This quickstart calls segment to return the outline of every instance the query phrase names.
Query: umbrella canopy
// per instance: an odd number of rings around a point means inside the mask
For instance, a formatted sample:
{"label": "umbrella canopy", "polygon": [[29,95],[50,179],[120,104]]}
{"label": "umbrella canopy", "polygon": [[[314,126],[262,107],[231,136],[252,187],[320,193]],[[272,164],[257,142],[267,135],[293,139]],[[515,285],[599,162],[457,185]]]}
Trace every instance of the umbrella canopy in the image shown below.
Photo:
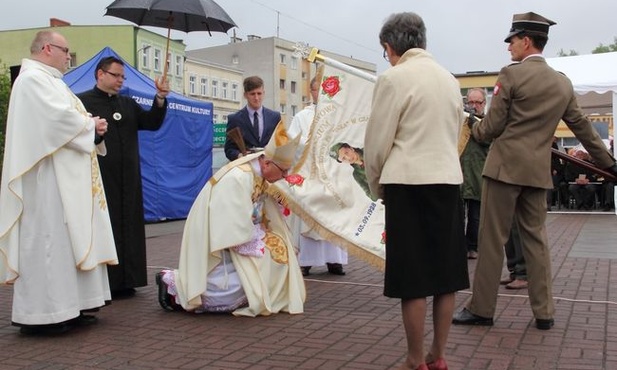
{"label": "umbrella canopy", "polygon": [[108,6],[105,14],[131,21],[141,26],[155,26],[187,32],[197,31],[220,32],[224,33],[236,25],[229,15],[216,3],[211,0],[116,0]]}

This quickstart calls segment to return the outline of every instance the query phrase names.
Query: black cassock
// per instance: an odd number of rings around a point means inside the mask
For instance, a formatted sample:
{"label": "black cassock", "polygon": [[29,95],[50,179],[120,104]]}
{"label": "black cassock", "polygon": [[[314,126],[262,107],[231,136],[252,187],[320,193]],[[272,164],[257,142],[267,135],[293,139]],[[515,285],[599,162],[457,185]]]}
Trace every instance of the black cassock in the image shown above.
{"label": "black cassock", "polygon": [[[98,156],[99,163],[110,215],[119,264],[114,266],[108,266],[110,286],[112,292],[120,292],[133,288],[147,285],[146,250],[142,187],[138,139],[138,130],[157,130],[161,127],[166,113],[167,100],[163,108],[159,108],[154,100],[150,111],[144,110],[131,97],[114,95],[110,96],[96,87],[78,95],[89,113],[106,119],[108,123],[108,130],[104,137],[107,150],[106,156]],[[97,143],[101,140],[97,136]]]}

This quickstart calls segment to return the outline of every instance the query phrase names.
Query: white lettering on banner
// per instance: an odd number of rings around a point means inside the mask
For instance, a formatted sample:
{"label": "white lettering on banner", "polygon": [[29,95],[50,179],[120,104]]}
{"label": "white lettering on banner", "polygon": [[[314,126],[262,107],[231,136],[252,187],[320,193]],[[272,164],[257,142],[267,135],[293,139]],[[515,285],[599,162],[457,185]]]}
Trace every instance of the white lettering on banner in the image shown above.
{"label": "white lettering on banner", "polygon": [[[211,111],[210,109],[195,107],[177,103],[169,102],[167,108],[170,110],[176,110],[186,112],[203,115],[211,115]],[[151,106],[153,102],[153,99],[146,98],[138,96],[131,96],[137,103],[142,105]]]}

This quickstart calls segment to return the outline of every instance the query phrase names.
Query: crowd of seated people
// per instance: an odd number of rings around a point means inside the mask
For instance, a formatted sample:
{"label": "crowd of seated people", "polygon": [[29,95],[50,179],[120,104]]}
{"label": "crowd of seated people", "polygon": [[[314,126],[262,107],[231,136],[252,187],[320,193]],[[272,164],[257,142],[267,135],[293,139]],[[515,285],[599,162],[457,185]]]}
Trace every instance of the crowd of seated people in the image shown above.
{"label": "crowd of seated people", "polygon": [[[547,199],[548,208],[550,211],[553,207],[580,210],[598,210],[609,211],[614,210],[614,182],[607,180],[590,170],[570,162],[565,162],[554,156],[553,155],[551,169],[552,173],[554,189],[548,192]],[[568,150],[568,154],[582,160],[589,162],[593,164],[591,157],[582,147],[578,146]]]}

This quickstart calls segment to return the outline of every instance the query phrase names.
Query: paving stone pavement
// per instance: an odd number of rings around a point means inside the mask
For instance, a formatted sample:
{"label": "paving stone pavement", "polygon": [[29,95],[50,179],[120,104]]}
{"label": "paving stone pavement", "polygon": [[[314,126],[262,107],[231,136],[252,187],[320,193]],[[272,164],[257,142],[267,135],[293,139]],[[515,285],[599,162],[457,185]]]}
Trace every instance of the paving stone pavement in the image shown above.
{"label": "paving stone pavement", "polygon": [[[382,296],[382,272],[352,257],[345,276],[328,275],[325,267],[314,267],[305,281],[308,295],[304,315],[279,314],[268,317],[244,318],[223,314],[194,314],[164,311],[158,305],[153,275],[163,267],[176,267],[183,221],[147,225],[148,244],[149,286],[139,289],[135,297],[116,301],[98,312],[99,324],[90,327],[78,328],[61,336],[49,337],[23,336],[11,324],[12,287],[0,285],[0,369],[325,369],[390,369],[402,364],[406,345],[398,301]],[[501,287],[494,327],[452,326],[447,350],[449,369],[497,370],[534,369],[617,369],[617,289],[609,289],[617,280],[617,216],[604,214],[549,214],[547,223],[553,266],[556,325],[551,331],[539,331],[534,326],[526,290],[512,292]],[[468,290],[457,294],[457,311],[471,295]],[[426,326],[425,345],[429,346],[432,336],[430,316]],[[469,264],[472,275],[476,262],[472,260]]]}

